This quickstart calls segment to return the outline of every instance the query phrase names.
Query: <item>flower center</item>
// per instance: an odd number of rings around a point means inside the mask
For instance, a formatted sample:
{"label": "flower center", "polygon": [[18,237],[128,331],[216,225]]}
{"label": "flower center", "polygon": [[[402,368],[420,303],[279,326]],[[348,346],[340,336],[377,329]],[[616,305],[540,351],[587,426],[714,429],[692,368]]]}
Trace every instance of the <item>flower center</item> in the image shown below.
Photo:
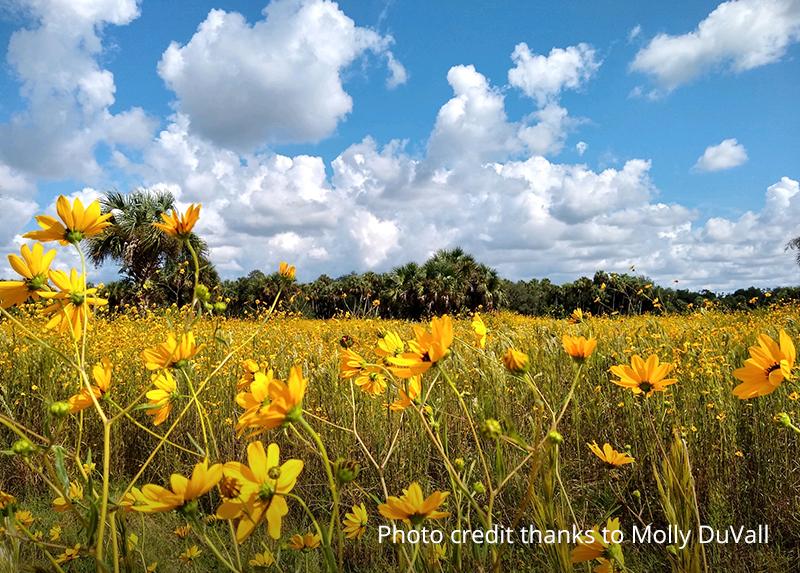
{"label": "flower center", "polygon": [[645,393],[649,393],[654,390],[655,387],[651,382],[647,381],[641,381],[638,386],[641,391]]}
{"label": "flower center", "polygon": [[240,486],[237,479],[229,476],[224,476],[220,482],[220,491],[223,497],[230,499],[234,499],[239,497],[240,491]]}

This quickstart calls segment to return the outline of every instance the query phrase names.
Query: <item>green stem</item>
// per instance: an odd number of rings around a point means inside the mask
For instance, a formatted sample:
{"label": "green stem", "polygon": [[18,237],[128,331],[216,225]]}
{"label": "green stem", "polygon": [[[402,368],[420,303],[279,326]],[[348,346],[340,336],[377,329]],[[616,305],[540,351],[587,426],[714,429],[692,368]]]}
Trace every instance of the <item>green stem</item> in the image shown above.
{"label": "green stem", "polygon": [[414,549],[411,560],[408,565],[407,573],[411,573],[413,570],[413,568],[418,557],[419,553],[419,543],[415,543],[417,544],[414,544]]}
{"label": "green stem", "polygon": [[215,556],[226,568],[234,573],[240,573],[240,570],[237,569],[224,558],[218,549],[208,537],[204,531],[201,536],[206,545],[212,552]]}
{"label": "green stem", "polygon": [[337,566],[336,559],[330,547],[330,540],[325,530],[320,527],[318,522],[313,514],[302,499],[298,496],[294,494],[289,493],[285,496],[293,499],[299,503],[311,520],[314,527],[323,542],[323,553],[330,572],[333,573],[338,573],[339,569]]}
{"label": "green stem", "polygon": [[[154,437],[161,439],[162,436],[148,428],[139,422],[128,413],[123,411],[119,413],[124,415],[126,418],[139,428]],[[179,445],[169,440],[165,440],[165,444],[169,445],[194,456],[204,457],[202,454]],[[111,404],[122,411],[122,407],[112,401]],[[113,420],[119,417],[115,416]]]}
{"label": "green stem", "polygon": [[44,552],[48,559],[54,567],[59,573],[65,573],[64,571],[60,566],[60,565],[45,547],[34,536],[22,523],[17,522],[16,524],[29,538],[36,546]]}
{"label": "green stem", "polygon": [[105,420],[103,427],[104,432],[103,439],[104,452],[103,467],[103,476],[100,515],[99,519],[96,555],[98,563],[98,571],[101,571],[101,565],[103,554],[103,548],[105,528],[108,511],[109,486],[110,476],[110,463],[111,425]]}
{"label": "green stem", "polygon": [[[205,454],[209,456],[209,444],[205,421],[205,416],[201,405],[199,401],[190,377],[182,367],[180,370],[187,382],[192,398],[192,400],[196,407],[198,416],[201,424],[201,429],[203,434]],[[219,455],[217,451],[217,456]]]}
{"label": "green stem", "polygon": [[[330,459],[326,449],[320,437],[306,421],[301,415],[299,422],[301,426],[312,438],[316,444],[322,457],[334,503],[334,508],[330,526],[328,532],[328,540],[332,537],[334,524],[338,524],[339,512],[339,495],[335,477],[333,475]],[[338,546],[339,567],[341,568],[343,557],[343,542],[340,528],[339,527]]]}
{"label": "green stem", "polygon": [[[80,362],[82,369],[85,365],[85,361],[86,341],[89,315],[88,317],[88,304],[85,300],[81,305],[82,317],[82,341],[80,357]],[[80,256],[82,267],[82,275],[84,283],[84,288],[85,290],[86,272],[86,262],[85,257],[77,242],[73,243]]]}
{"label": "green stem", "polygon": [[[485,477],[487,481],[487,487],[490,491],[493,489],[491,476],[486,459],[481,446],[479,437],[476,430],[470,414],[461,394],[448,374],[442,368],[438,368],[457,397],[460,405],[465,414],[467,421],[478,451],[484,471]],[[489,529],[491,527],[491,513],[487,517]]]}

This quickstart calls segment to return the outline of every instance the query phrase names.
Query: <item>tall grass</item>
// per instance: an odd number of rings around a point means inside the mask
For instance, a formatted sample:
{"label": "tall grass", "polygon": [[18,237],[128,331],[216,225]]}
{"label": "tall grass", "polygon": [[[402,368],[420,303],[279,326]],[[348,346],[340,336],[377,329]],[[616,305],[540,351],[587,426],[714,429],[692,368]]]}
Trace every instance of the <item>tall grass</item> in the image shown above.
{"label": "tall grass", "polygon": [[[500,421],[504,439],[479,438],[493,480],[499,481],[525,460],[527,453],[514,439],[536,440],[548,423],[545,405],[520,378],[510,375],[499,361],[510,346],[530,355],[533,381],[556,407],[571,385],[575,368],[561,346],[562,333],[591,334],[599,340],[598,348],[587,362],[559,428],[564,442],[548,453],[534,487],[542,494],[523,513],[519,526],[589,528],[617,515],[626,533],[635,522],[665,526],[684,510],[668,480],[691,481],[700,522],[714,527],[770,525],[770,546],[705,545],[709,571],[789,571],[798,560],[797,523],[800,507],[800,472],[797,437],[776,427],[771,419],[779,410],[795,415],[795,385],[786,382],[767,398],[741,401],[732,396],[733,370],[741,365],[761,332],[776,338],[781,327],[796,341],[800,311],[796,306],[776,306],[760,312],[728,313],[710,309],[684,315],[594,318],[577,325],[545,318],[526,318],[506,313],[484,316],[490,334],[485,352],[475,349],[468,316],[457,322],[453,353],[442,362],[476,424],[491,418]],[[405,339],[413,336],[411,322],[338,319],[319,322],[284,314],[273,318],[242,355],[224,365],[202,399],[217,436],[220,461],[245,460],[246,440],[237,439],[233,427],[241,410],[234,400],[245,357],[268,365],[283,380],[293,365],[302,364],[309,383],[304,406],[308,422],[321,434],[331,458],[354,459],[363,467],[355,486],[343,490],[343,507],[365,502],[370,511],[370,528],[362,540],[344,543],[346,571],[390,571],[400,563],[392,544],[377,544],[376,525],[385,523],[374,507],[385,498],[380,476],[364,455],[364,447],[381,461],[397,442],[381,473],[389,495],[397,495],[415,480],[426,490],[452,491],[447,508],[452,517],[436,524],[444,529],[481,527],[439,456],[425,437],[426,428],[417,416],[387,411],[396,394],[373,398],[352,389],[338,374],[340,340],[345,336],[355,341],[354,350],[369,355],[380,334],[396,329]],[[50,400],[65,400],[80,390],[79,379],[5,320],[0,325],[0,412],[30,428],[42,428]],[[112,399],[127,405],[151,380],[138,354],[162,341],[167,321],[179,323],[182,312],[174,308],[171,314],[136,313],[93,321],[86,361],[92,365],[107,355],[114,365]],[[483,479],[480,457],[461,403],[442,383],[437,385],[431,398],[436,407],[428,419],[446,445],[449,460],[464,459],[461,480],[470,485]],[[322,462],[300,435],[287,429],[271,431],[267,439],[281,445],[281,459],[300,458],[306,463],[295,490],[312,511],[331,512],[331,501]],[[678,384],[645,400],[611,383],[610,366],[655,353],[664,362],[675,362]],[[256,320],[203,318],[193,327],[197,338],[208,345],[191,366],[201,379],[253,331]],[[42,483],[15,457],[0,456],[0,487],[36,508],[43,520],[31,527],[40,531],[60,517],[48,512],[49,497]],[[112,443],[111,474],[116,484],[131,478],[159,440],[123,420]],[[502,565],[509,571],[571,570],[569,548],[516,545],[506,547]],[[632,571],[696,571],[693,555],[676,558],[667,547],[623,544],[626,566]],[[170,473],[188,474],[198,458],[166,444],[146,470],[141,482],[167,484]],[[513,475],[493,505],[505,527],[517,513],[529,489],[527,472]],[[444,558],[428,570],[471,570],[484,564],[487,547],[447,545]],[[180,540],[166,541],[177,522],[171,515],[152,520],[163,535],[146,535],[152,548],[168,548],[171,554],[158,571],[180,570],[176,559]],[[630,453],[637,463],[609,470],[586,448],[593,440]],[[203,433],[195,410],[190,411],[170,440],[193,452]],[[89,409],[84,412],[84,448],[102,451],[103,427]],[[283,535],[308,531],[310,524],[293,505]],[[21,321],[36,333],[44,323],[34,315],[23,315]],[[283,548],[284,563],[303,563],[303,557]],[[150,427],[152,419],[142,410],[130,414],[141,424]],[[354,437],[351,395],[355,400],[356,422],[363,449]],[[691,473],[670,474],[667,468],[690,463]],[[0,449],[16,438],[0,427]],[[471,493],[479,505],[489,503],[488,493]],[[673,432],[685,447],[683,455],[673,448]],[[321,556],[310,553],[311,566],[322,567]],[[204,510],[212,514],[216,506],[203,499]],[[56,348],[66,342],[44,335]]]}

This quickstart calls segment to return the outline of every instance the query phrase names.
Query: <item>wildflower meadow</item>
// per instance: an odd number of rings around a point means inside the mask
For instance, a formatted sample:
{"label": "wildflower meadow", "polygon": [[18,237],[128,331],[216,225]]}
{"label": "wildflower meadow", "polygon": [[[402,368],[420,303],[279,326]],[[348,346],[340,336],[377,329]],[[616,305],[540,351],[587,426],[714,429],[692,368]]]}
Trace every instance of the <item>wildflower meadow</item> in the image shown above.
{"label": "wildflower meadow", "polygon": [[[181,242],[191,255],[192,301],[180,306],[109,313],[102,288],[92,286],[83,247],[111,224],[96,201],[89,205],[58,199],[58,218],[37,216],[41,229],[26,236],[36,242],[8,258],[19,278],[0,284],[0,571],[114,572],[231,571],[425,572],[711,572],[796,571],[800,565],[797,538],[800,482],[795,361],[800,315],[796,302],[778,302],[753,310],[724,310],[710,303],[679,313],[593,316],[576,308],[566,320],[487,311],[434,315],[420,322],[344,315],[313,321],[288,310],[284,289],[295,281],[295,267],[276,261],[281,283],[276,296],[247,318],[227,318],[222,294],[200,283],[201,263],[191,239],[201,206],[163,216],[153,229]],[[53,269],[53,241],[77,249],[84,264],[68,273]]]}

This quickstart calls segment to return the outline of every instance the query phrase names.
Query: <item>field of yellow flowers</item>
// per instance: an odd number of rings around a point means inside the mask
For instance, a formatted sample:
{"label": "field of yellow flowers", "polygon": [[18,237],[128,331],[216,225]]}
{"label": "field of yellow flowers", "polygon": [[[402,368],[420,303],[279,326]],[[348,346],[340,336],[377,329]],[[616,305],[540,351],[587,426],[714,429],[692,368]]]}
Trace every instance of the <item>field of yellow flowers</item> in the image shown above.
{"label": "field of yellow flowers", "polygon": [[[214,295],[198,286],[192,306],[105,316],[98,293],[86,287],[84,274],[47,271],[48,256],[37,242],[14,266],[24,279],[0,284],[0,489],[0,571],[330,571],[452,571],[737,572],[798,570],[800,555],[796,536],[800,506],[794,362],[800,309],[784,304],[753,312],[730,313],[708,308],[684,315],[591,317],[576,311],[569,320],[522,317],[508,313],[436,317],[422,323],[363,319],[309,320],[280,311],[280,296],[259,315],[242,321],[207,313]],[[47,217],[35,238],[75,244],[104,225],[92,209],[66,203],[58,208],[64,226]],[[163,230],[186,238],[200,208],[164,219]],[[759,531],[758,539],[718,537],[711,543],[697,542],[701,527],[722,532]],[[635,539],[630,532],[647,529],[693,533],[686,538]],[[281,262],[280,273],[289,284],[294,268]]]}
{"label": "field of yellow flowers", "polygon": [[[770,524],[771,542],[767,546],[706,545],[709,571],[787,571],[795,560],[799,486],[797,437],[775,425],[773,415],[785,411],[793,417],[798,396],[789,382],[767,397],[742,401],[733,396],[733,370],[741,366],[759,333],[796,332],[800,313],[792,306],[758,314],[724,314],[712,310],[684,316],[585,319],[581,324],[503,314],[483,317],[488,330],[485,350],[478,350],[470,318],[456,320],[454,352],[442,363],[477,423],[497,419],[502,440],[479,437],[495,483],[523,458],[513,436],[531,436],[542,413],[542,402],[520,378],[509,373],[501,361],[509,347],[529,355],[530,373],[543,394],[560,396],[570,388],[573,364],[560,343],[563,333],[590,333],[599,341],[560,424],[558,505],[570,500],[565,523],[591,527],[610,515],[619,517],[624,528],[638,522],[666,524],[667,520],[653,469],[664,460],[655,433],[667,448],[676,429],[688,447],[701,521],[713,526]],[[344,346],[369,357],[383,333],[394,332],[411,339],[412,323],[360,320],[311,321],[289,316],[275,316],[237,358],[224,363],[202,400],[209,426],[215,428],[220,460],[243,460],[247,441],[236,437],[235,425],[244,411],[235,400],[247,357],[283,376],[298,364],[309,379],[303,406],[311,423],[323,437],[330,455],[358,462],[362,469],[341,500],[347,507],[365,505],[367,529],[362,537],[345,542],[344,559],[353,571],[391,570],[397,562],[392,545],[377,543],[377,526],[384,522],[373,499],[383,500],[381,479],[392,496],[417,481],[425,492],[454,490],[445,465],[426,439],[420,419],[386,407],[400,398],[392,388],[373,396],[351,388],[338,372]],[[11,324],[3,324],[0,354],[0,396],[2,413],[28,427],[43,427],[49,401],[66,399],[80,391],[73,374]],[[132,312],[112,319],[99,319],[93,327],[87,361],[111,360],[112,399],[126,404],[147,386],[151,376],[140,356],[141,349],[158,345],[169,317]],[[443,392],[429,401],[433,410],[429,416],[464,482],[481,505],[487,504],[486,481],[468,425],[454,396]],[[48,536],[53,527],[75,526],[72,516],[53,512],[48,488],[17,456],[0,459],[0,489],[20,497],[20,508],[33,507],[31,530]],[[305,437],[292,430],[277,429],[261,439],[279,444],[282,457],[305,461],[295,489],[310,506],[330,504],[323,466]],[[141,482],[167,485],[171,473],[191,473],[202,431],[197,412],[192,412],[143,474]],[[159,561],[159,571],[181,570],[179,556],[196,541],[180,535],[181,518],[163,515],[158,525],[144,527],[134,519],[129,525],[149,563]],[[679,382],[646,399],[612,383],[611,366],[628,363],[632,355],[653,355],[677,365],[671,375]],[[257,322],[211,318],[195,324],[196,339],[207,344],[192,363],[197,377],[203,379],[231,347],[246,339]],[[111,474],[116,488],[124,487],[159,440],[125,421],[111,443]],[[624,545],[627,566],[634,571],[670,570],[669,552],[654,545]],[[502,524],[513,518],[526,492],[525,478],[516,477],[494,503]],[[456,562],[482,561],[480,546],[445,546],[432,570],[456,570]],[[549,571],[549,561],[540,548],[524,547],[508,554],[509,571],[526,564],[533,570]],[[310,525],[298,507],[293,506],[284,526],[286,533],[277,543],[261,532],[274,554],[296,533],[305,533]],[[609,469],[586,445],[595,441],[631,455],[636,462]],[[96,461],[103,447],[100,421],[86,411],[83,444]],[[467,504],[454,496],[443,504],[453,515],[438,524],[446,530],[456,527],[456,512],[468,513]],[[130,414],[142,425],[154,429],[145,410]],[[357,442],[360,438],[383,471],[379,474]],[[22,322],[36,331],[43,325],[40,317],[25,317]],[[284,563],[299,559],[286,546],[281,553]],[[358,438],[353,432],[352,397],[356,403]],[[203,515],[214,515],[213,502],[203,500]],[[15,436],[7,430],[1,434],[7,447]],[[307,556],[318,569],[322,559],[311,552]],[[64,544],[73,547],[77,539],[61,535]],[[536,523],[527,513],[520,523]]]}

